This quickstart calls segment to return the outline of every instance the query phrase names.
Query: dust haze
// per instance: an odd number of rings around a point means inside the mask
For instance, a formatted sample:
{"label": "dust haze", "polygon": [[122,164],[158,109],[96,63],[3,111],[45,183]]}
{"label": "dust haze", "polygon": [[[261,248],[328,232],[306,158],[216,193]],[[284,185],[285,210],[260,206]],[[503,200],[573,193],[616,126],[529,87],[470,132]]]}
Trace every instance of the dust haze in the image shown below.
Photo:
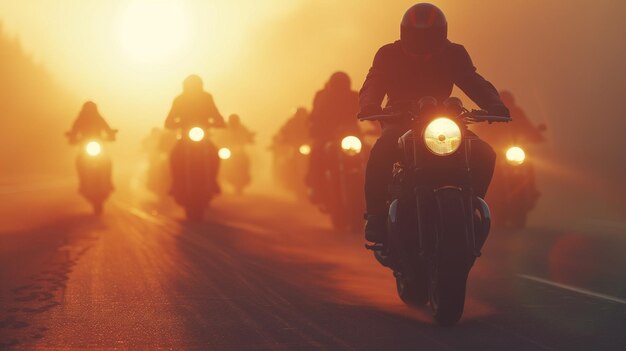
{"label": "dust haze", "polygon": [[[547,123],[547,142],[533,150],[538,156],[537,175],[542,197],[531,218],[538,222],[569,221],[584,212],[591,212],[589,218],[623,220],[626,207],[626,158],[621,140],[626,129],[626,107],[622,101],[626,83],[623,65],[626,60],[626,26],[621,18],[626,11],[626,3],[619,1],[507,1],[485,0],[477,1],[432,1],[445,11],[449,24],[449,38],[467,48],[480,72],[500,89],[510,90],[534,123]],[[238,26],[244,26],[236,55],[229,55],[229,64],[216,75],[210,67],[213,56],[208,56],[193,70],[205,78],[205,86],[214,96],[222,114],[239,113],[245,123],[258,132],[257,152],[257,182],[268,182],[266,150],[272,135],[297,106],[310,107],[315,91],[321,88],[332,72],[343,69],[351,75],[354,89],[360,88],[376,50],[384,44],[398,39],[400,17],[413,1],[348,1],[301,1],[257,19],[249,15]],[[80,76],[66,77],[58,64],[48,64],[32,35],[21,41],[20,26],[3,28],[0,40],[0,131],[2,139],[2,177],[29,176],[52,173],[72,175],[71,149],[66,145],[62,135],[78,112],[81,102],[92,98],[92,93],[84,86],[100,84],[93,75],[80,82]],[[147,90],[142,98],[123,99],[142,95],[142,88],[120,80],[108,101],[100,91],[98,102],[105,107],[103,113],[120,132],[117,158],[139,157],[139,143],[151,127],[160,125],[174,96],[180,89],[179,83]],[[245,14],[253,13],[258,2],[243,1],[235,3]],[[58,47],[70,64],[75,48]],[[169,77],[180,69],[173,63],[161,72]],[[13,14],[5,9],[0,19],[8,18]],[[47,28],[37,29],[43,38]],[[211,45],[198,40],[196,45]],[[101,91],[113,91],[112,86]]]}

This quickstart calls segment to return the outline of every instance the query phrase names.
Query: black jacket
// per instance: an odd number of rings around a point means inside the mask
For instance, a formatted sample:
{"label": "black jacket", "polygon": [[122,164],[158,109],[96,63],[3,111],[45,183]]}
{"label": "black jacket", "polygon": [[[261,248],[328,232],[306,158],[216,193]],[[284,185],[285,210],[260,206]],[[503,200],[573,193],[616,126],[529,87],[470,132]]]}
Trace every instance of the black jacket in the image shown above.
{"label": "black jacket", "polygon": [[360,102],[361,112],[380,106],[385,96],[388,95],[388,106],[399,102],[414,101],[427,96],[432,96],[440,102],[449,97],[455,84],[482,109],[488,110],[496,108],[500,111],[507,111],[499,96],[498,92],[494,86],[477,73],[469,55],[462,45],[449,42],[443,50],[428,60],[417,60],[411,57],[404,52],[399,41],[380,47],[377,53],[360,93]]}

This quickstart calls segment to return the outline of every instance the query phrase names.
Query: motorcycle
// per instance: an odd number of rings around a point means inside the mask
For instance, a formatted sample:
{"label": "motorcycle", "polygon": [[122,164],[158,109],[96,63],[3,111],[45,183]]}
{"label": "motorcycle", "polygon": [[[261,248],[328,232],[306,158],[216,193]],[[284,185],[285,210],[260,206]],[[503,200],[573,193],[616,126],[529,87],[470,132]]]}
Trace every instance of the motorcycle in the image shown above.
{"label": "motorcycle", "polygon": [[243,146],[232,146],[230,147],[223,147],[218,150],[218,155],[223,164],[221,170],[220,178],[232,185],[238,195],[242,194],[244,189],[251,183],[250,166],[250,159]]}
{"label": "motorcycle", "polygon": [[102,136],[96,137],[77,136],[69,132],[65,133],[71,145],[80,144],[80,151],[77,156],[76,163],[79,176],[80,186],[79,191],[92,205],[94,214],[97,216],[102,215],[104,203],[113,190],[111,178],[112,162],[110,156],[103,150],[103,142],[108,141],[114,141],[117,130],[114,130],[103,138]]}
{"label": "motorcycle", "polygon": [[[527,151],[519,143],[515,143],[507,148],[499,150],[505,157],[500,157],[496,166],[489,196],[488,197],[494,208],[494,223],[499,226],[517,229],[523,229],[526,225],[528,213],[535,207],[540,195],[535,182],[535,173],[532,158],[528,157]],[[537,127],[538,132],[542,132],[546,130],[546,126],[542,124]]]}
{"label": "motorcycle", "polygon": [[169,156],[176,141],[175,135],[169,131],[165,131],[154,128],[149,137],[144,140],[143,145],[143,149],[147,156],[147,168],[145,172],[145,180],[146,189],[150,191],[159,201],[163,201],[169,197],[169,192],[171,188],[171,183],[169,167]]}
{"label": "motorcycle", "polygon": [[355,232],[361,231],[363,227],[363,214],[365,206],[363,193],[364,183],[365,165],[367,161],[367,153],[360,138],[353,135],[347,135],[342,138],[330,141],[323,145],[324,161],[324,175],[317,185],[321,195],[317,205],[322,212],[329,214],[333,226],[336,230]]}
{"label": "motorcycle", "polygon": [[472,150],[472,138],[466,134],[466,124],[482,122],[509,122],[509,117],[490,116],[484,111],[469,111],[462,107],[461,101],[453,98],[446,100],[444,111],[437,107],[433,98],[420,100],[417,108],[409,107],[407,111],[394,111],[388,108],[382,115],[360,118],[364,120],[380,120],[384,121],[408,119],[412,124],[411,130],[399,138],[398,144],[403,157],[401,162],[394,164],[388,220],[388,241],[384,244],[366,245],[381,264],[394,270],[398,295],[407,305],[423,305],[428,303],[435,321],[440,325],[449,326],[456,324],[463,314],[467,278],[475,259],[481,255],[481,249],[489,231],[491,218],[487,202],[474,194],[470,175],[469,161]]}
{"label": "motorcycle", "polygon": [[311,150],[311,145],[307,143],[303,143],[299,145],[273,145],[272,150],[274,155],[273,160],[273,170],[274,178],[277,179],[284,188],[295,196],[297,200],[303,201],[307,199],[308,195],[308,190],[305,181],[306,173],[310,162],[309,157]]}
{"label": "motorcycle", "polygon": [[216,180],[219,163],[216,147],[208,138],[208,127],[192,126],[187,128],[182,128],[182,132],[172,150],[170,158],[172,174],[172,186],[171,193],[177,203],[185,209],[187,219],[192,221],[201,220],[205,209],[213,198],[221,192]]}

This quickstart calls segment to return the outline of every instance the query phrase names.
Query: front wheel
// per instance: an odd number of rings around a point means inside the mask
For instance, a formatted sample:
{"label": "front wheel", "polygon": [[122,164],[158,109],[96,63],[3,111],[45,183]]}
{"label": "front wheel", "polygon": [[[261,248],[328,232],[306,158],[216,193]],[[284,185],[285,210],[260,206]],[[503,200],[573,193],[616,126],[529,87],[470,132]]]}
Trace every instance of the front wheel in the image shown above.
{"label": "front wheel", "polygon": [[103,211],[103,202],[101,201],[97,201],[92,204],[93,210],[95,216],[101,216]]}
{"label": "front wheel", "polygon": [[466,283],[470,265],[468,258],[469,251],[465,235],[466,229],[466,213],[462,193],[458,189],[441,189],[435,194],[439,217],[436,232],[436,255],[429,259],[428,270],[428,286],[429,300],[433,317],[438,324],[444,326],[451,326],[457,323],[461,317],[464,309]]}
{"label": "front wheel", "polygon": [[428,298],[433,317],[438,324],[442,326],[453,326],[459,321],[463,313],[464,307],[466,287],[467,274],[459,270],[455,270],[438,263],[435,258],[429,265]]}
{"label": "front wheel", "polygon": [[401,274],[397,273],[395,274],[397,291],[398,295],[402,301],[406,304],[410,306],[421,306],[425,305],[428,301],[428,294],[427,285],[425,279],[418,279],[423,277],[423,275],[411,280],[406,280]]}
{"label": "front wheel", "polygon": [[185,207],[185,212],[187,220],[190,221],[194,222],[201,221],[203,218],[204,212],[204,208],[205,207],[196,205],[194,206],[189,206]]}

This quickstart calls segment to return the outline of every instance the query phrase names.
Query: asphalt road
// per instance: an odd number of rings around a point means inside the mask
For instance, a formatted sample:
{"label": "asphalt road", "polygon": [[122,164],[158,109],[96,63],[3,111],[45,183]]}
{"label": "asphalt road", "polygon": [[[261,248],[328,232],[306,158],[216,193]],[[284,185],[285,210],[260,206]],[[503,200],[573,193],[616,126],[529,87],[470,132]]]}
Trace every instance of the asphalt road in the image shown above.
{"label": "asphalt road", "polygon": [[327,219],[308,206],[263,196],[225,197],[216,201],[203,224],[185,224],[178,208],[111,200],[102,219],[93,218],[76,194],[59,190],[56,195],[38,196],[26,191],[0,195],[0,349],[47,349],[350,350],[626,350],[626,229],[618,225],[574,232],[532,228],[521,232],[493,231],[483,255],[471,273],[465,315],[455,328],[440,328],[432,322],[427,309],[409,309],[398,300],[392,274],[373,260],[358,236],[330,231]]}

